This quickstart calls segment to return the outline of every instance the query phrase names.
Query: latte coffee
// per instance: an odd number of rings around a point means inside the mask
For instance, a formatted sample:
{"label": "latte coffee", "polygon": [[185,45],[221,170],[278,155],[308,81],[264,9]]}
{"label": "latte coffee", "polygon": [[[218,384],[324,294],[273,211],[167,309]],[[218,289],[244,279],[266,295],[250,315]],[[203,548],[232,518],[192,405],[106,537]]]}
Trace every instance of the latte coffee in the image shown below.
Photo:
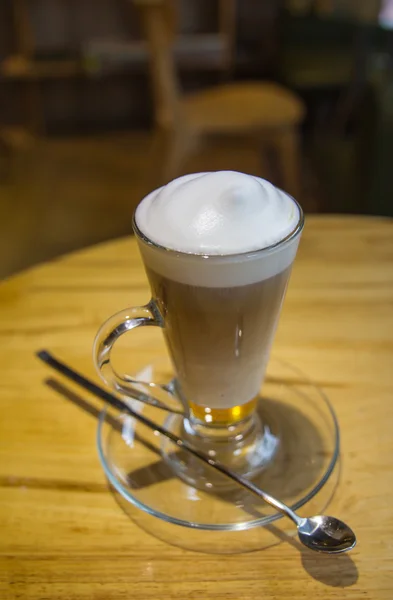
{"label": "latte coffee", "polygon": [[213,409],[232,408],[249,402],[257,395],[264,375],[270,347],[289,275],[289,267],[280,273],[263,281],[241,286],[227,287],[211,287],[195,286],[174,281],[151,270],[147,270],[153,297],[156,302],[164,321],[164,335],[176,372],[182,395],[188,402]]}
{"label": "latte coffee", "polygon": [[[171,182],[146,196],[137,207],[134,217],[133,228],[151,289],[151,299],[144,306],[132,306],[116,313],[104,322],[97,333],[93,348],[94,363],[102,380],[118,394],[166,410],[165,429],[181,439],[175,444],[164,436],[159,436],[160,454],[173,473],[194,488],[228,494],[234,484],[183,448],[180,440],[246,478],[251,479],[263,472],[272,462],[281,445],[273,422],[266,411],[263,424],[259,412],[259,397],[280,312],[303,226],[303,212],[295,200],[263,179],[240,173],[227,171],[187,175]],[[116,341],[124,334],[145,326],[161,327],[173,366],[173,382],[141,382],[131,374],[120,375],[112,363],[111,353]]]}
{"label": "latte coffee", "polygon": [[220,172],[185,176],[152,193],[143,200],[136,211],[134,226],[152,291],[152,298],[161,316],[164,334],[176,374],[180,394],[196,416],[207,422],[229,423],[243,418],[254,409],[254,400],[260,389],[289,276],[298,245],[302,222],[301,211],[293,199],[262,179],[234,172]]}

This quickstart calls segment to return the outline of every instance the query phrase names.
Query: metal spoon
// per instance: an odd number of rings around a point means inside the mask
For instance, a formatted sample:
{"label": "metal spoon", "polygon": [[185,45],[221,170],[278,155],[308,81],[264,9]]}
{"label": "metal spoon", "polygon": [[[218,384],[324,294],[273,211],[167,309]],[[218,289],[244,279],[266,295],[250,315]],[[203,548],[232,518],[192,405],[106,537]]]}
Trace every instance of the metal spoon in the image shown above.
{"label": "metal spoon", "polygon": [[267,503],[275,508],[280,512],[288,517],[296,524],[298,533],[299,540],[307,547],[315,551],[333,554],[345,552],[351,550],[356,544],[356,536],[349,526],[335,517],[319,515],[307,518],[303,518],[296,514],[291,508],[242,477],[234,474],[232,478],[261,498]]}
{"label": "metal spoon", "polygon": [[299,538],[302,544],[315,551],[327,553],[341,553],[352,549],[356,543],[356,537],[353,531],[343,522],[333,517],[327,516],[316,516],[308,518],[302,518],[286,505],[259,488],[250,481],[228,468],[224,465],[201,452],[171,432],[142,415],[134,411],[125,403],[109,392],[103,389],[85,377],[54,357],[48,352],[44,350],[36,353],[38,357],[48,365],[82,387],[105,401],[120,411],[129,413],[134,419],[139,421],[149,428],[168,438],[183,449],[189,452],[253,493],[280,512],[288,517],[296,524]]}

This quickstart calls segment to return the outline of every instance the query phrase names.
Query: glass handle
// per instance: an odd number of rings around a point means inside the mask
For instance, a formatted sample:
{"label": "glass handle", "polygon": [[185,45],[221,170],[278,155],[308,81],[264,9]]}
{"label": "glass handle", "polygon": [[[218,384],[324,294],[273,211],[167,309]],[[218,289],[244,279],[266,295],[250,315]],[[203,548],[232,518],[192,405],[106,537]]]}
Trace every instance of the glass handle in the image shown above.
{"label": "glass handle", "polygon": [[170,412],[184,413],[180,400],[175,396],[172,384],[164,385],[148,382],[141,382],[126,374],[120,375],[112,365],[111,358],[112,349],[117,339],[125,333],[138,327],[147,326],[154,326],[163,327],[162,317],[152,299],[146,306],[134,307],[123,310],[110,317],[100,328],[95,339],[93,349],[93,358],[96,369],[101,378],[107,386],[124,396],[138,400],[145,403]]}

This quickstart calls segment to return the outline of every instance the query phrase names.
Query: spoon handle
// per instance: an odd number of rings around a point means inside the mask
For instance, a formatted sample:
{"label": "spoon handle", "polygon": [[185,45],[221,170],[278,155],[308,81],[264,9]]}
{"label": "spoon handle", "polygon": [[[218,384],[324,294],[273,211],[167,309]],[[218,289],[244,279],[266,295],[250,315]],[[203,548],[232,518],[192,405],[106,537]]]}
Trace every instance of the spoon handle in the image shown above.
{"label": "spoon handle", "polygon": [[254,494],[261,498],[268,504],[277,510],[291,519],[297,526],[301,525],[302,518],[297,515],[291,508],[279,500],[258,487],[251,481],[247,480],[240,475],[236,475],[236,481],[246,488]]}
{"label": "spoon handle", "polygon": [[226,466],[193,447],[179,437],[142,415],[132,410],[128,405],[112,394],[108,392],[76,371],[60,361],[46,351],[42,350],[36,354],[41,360],[61,374],[103,400],[120,411],[129,413],[133,418],[141,422],[149,428],[172,440],[175,444],[191,453],[198,458],[262,499],[277,510],[287,516],[298,526],[301,524],[302,519],[286,505],[266,492],[259,488],[252,482],[228,468]]}

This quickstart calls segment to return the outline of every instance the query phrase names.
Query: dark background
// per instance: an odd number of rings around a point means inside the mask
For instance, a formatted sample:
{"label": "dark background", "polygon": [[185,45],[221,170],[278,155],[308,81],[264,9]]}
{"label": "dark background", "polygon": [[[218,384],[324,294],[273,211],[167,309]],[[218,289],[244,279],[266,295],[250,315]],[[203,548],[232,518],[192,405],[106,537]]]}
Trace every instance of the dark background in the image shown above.
{"label": "dark background", "polygon": [[[4,132],[0,156],[0,191],[1,229],[0,275],[7,275],[31,264],[86,245],[130,233],[134,205],[152,188],[149,158],[153,114],[146,55],[140,44],[142,37],[136,12],[128,0],[0,0],[0,132]],[[179,0],[179,33],[184,36],[211,34],[189,60],[178,59],[183,90],[190,91],[230,80],[275,80],[297,92],[306,104],[307,114],[302,133],[302,198],[298,198],[308,212],[360,213],[392,216],[393,210],[391,175],[393,164],[393,77],[392,73],[393,37],[393,2],[374,0],[237,0],[231,65],[224,68],[220,61],[218,12],[219,0]],[[258,162],[250,149],[217,144],[190,165],[187,171],[228,167],[256,173]],[[100,50],[109,42],[115,48],[110,59],[100,57]],[[25,57],[34,67],[31,75],[17,63]],[[9,156],[9,135],[11,131],[12,152]],[[269,179],[269,168],[262,174]]]}

